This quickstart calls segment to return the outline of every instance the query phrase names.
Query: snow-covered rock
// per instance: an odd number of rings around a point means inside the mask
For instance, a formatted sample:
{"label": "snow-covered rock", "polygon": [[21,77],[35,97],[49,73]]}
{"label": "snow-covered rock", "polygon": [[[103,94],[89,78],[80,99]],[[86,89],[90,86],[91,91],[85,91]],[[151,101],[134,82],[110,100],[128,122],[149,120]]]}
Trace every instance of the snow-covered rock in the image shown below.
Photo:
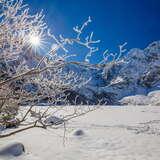
{"label": "snow-covered rock", "polygon": [[79,129],[74,132],[74,136],[83,136],[85,134],[83,130],[81,129]]}
{"label": "snow-covered rock", "polygon": [[150,99],[150,104],[160,106],[160,90],[156,91],[154,91],[149,93],[148,96]]}
{"label": "snow-covered rock", "polygon": [[63,119],[56,116],[52,116],[48,117],[47,119],[45,119],[44,123],[47,125],[59,125],[64,123],[64,120]]}
{"label": "snow-covered rock", "polygon": [[121,100],[120,101],[121,104],[124,105],[146,105],[150,104],[150,101],[148,97],[143,95],[134,95],[136,96],[131,96],[125,97]]}
{"label": "snow-covered rock", "polygon": [[18,156],[22,155],[25,151],[24,145],[22,143],[16,142],[17,143],[13,143],[9,144],[6,146],[0,149],[0,156]]}
{"label": "snow-covered rock", "polygon": [[147,96],[143,95],[140,95],[130,96],[122,98],[119,102],[121,103],[119,104],[126,105],[147,105],[160,106],[160,90],[156,91],[154,91],[149,93]]}

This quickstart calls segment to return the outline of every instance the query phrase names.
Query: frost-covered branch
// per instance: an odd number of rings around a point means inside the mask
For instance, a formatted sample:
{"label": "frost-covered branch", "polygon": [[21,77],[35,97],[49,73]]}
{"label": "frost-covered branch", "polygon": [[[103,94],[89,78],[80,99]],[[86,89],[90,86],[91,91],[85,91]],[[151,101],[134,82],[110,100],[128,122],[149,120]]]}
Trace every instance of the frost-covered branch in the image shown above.
{"label": "frost-covered branch", "polygon": [[98,47],[97,44],[100,43],[100,40],[95,40],[93,39],[93,35],[94,33],[92,32],[89,34],[84,38],[83,37],[84,31],[87,26],[88,28],[89,23],[91,23],[92,22],[90,16],[87,21],[82,24],[81,26],[77,26],[72,29],[75,31],[76,35],[77,36],[73,37],[66,38],[61,35],[57,39],[55,35],[50,33],[49,31],[48,34],[48,35],[55,40],[56,46],[56,50],[59,50],[57,49],[62,48],[63,51],[67,53],[69,52],[67,48],[66,48],[68,45],[73,46],[75,43],[86,48],[88,51],[88,53],[86,53],[85,60],[85,62],[89,63],[89,61],[93,53],[98,51]]}
{"label": "frost-covered branch", "polygon": [[121,45],[119,45],[119,52],[118,53],[114,52],[116,53],[111,52],[110,53],[108,49],[103,52],[103,60],[98,64],[104,64],[111,61],[114,62],[116,62],[120,60],[125,52],[128,50],[125,48],[127,44],[127,42],[126,42]]}
{"label": "frost-covered branch", "polygon": [[[78,64],[78,62],[71,62],[67,61],[68,57],[75,56],[68,54],[69,50],[67,48],[68,45],[73,46],[75,43],[83,46],[89,50],[89,52],[86,56],[86,61],[89,62],[88,60],[91,55],[99,49],[93,45],[95,45],[101,41],[98,41],[93,40],[93,31],[83,40],[81,36],[85,28],[91,21],[90,16],[88,20],[80,27],[73,28],[77,33],[76,37],[70,38],[64,38],[60,35],[57,39],[54,34],[51,34],[43,20],[44,18],[42,12],[30,16],[28,5],[23,5],[23,0],[1,0],[0,3],[0,126],[7,128],[21,126],[24,121],[25,123],[27,118],[32,116],[33,110],[33,106],[44,103],[47,105],[53,106],[53,108],[57,105],[65,105],[69,104],[67,91],[71,91],[87,84],[90,79],[86,79],[83,75],[79,75],[72,71],[66,72],[65,67],[71,64]],[[53,39],[53,43],[49,52],[43,55],[35,53],[35,52],[29,38],[33,35],[37,35],[41,38],[46,37]],[[27,125],[32,124],[31,126],[27,126],[26,129],[38,126],[46,127],[43,122],[47,111],[40,112],[34,111],[36,116],[40,115],[31,122],[27,123]],[[20,109],[24,105],[30,105],[25,114],[20,117]],[[57,54],[60,49],[65,53],[59,55]],[[75,105],[78,98],[76,96]],[[19,129],[23,131],[24,129]]]}

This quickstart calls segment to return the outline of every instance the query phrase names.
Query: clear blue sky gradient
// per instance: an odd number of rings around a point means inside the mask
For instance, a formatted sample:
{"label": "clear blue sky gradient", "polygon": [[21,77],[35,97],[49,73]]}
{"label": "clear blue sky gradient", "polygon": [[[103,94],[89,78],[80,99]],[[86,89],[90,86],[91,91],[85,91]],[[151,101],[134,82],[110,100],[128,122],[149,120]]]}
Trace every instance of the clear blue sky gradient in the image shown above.
{"label": "clear blue sky gradient", "polygon": [[93,22],[90,27],[90,31],[94,31],[96,39],[101,39],[101,48],[100,52],[96,53],[94,58],[92,60],[93,64],[99,61],[101,57],[101,53],[106,47],[111,51],[117,51],[117,46],[124,42],[128,42],[128,49],[133,48],[144,48],[151,42],[156,40],[160,40],[160,0],[24,0],[25,3],[29,4],[32,14],[43,9],[44,11],[46,21],[49,26],[53,32],[57,34],[68,35],[72,34],[72,29],[75,25],[80,24],[89,16],[92,16]]}

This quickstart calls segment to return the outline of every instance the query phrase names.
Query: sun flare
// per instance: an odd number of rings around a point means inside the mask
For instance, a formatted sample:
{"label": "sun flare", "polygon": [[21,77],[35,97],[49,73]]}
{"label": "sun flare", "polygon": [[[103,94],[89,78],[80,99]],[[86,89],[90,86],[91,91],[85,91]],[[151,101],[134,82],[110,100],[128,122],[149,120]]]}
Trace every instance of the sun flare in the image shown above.
{"label": "sun flare", "polygon": [[29,41],[32,46],[36,47],[40,46],[41,40],[39,36],[37,35],[30,35]]}

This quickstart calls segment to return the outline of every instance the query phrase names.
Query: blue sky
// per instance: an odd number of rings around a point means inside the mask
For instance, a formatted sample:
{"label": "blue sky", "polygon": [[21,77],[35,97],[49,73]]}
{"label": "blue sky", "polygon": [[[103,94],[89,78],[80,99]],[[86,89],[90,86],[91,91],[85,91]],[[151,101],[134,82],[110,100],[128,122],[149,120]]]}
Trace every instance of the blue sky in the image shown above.
{"label": "blue sky", "polygon": [[[56,34],[70,35],[72,33],[72,29],[75,25],[80,24],[89,16],[92,16],[93,22],[90,27],[90,31],[94,31],[96,39],[101,39],[100,51],[96,53],[92,61],[94,63],[98,62],[101,58],[102,51],[106,48],[113,52],[117,52],[117,46],[124,42],[128,42],[127,46],[128,50],[131,48],[144,48],[151,42],[156,40],[160,40],[160,0],[24,0],[25,3],[29,4],[32,14],[43,9],[45,15],[45,19],[52,31]],[[82,57],[78,58],[81,59]]]}

